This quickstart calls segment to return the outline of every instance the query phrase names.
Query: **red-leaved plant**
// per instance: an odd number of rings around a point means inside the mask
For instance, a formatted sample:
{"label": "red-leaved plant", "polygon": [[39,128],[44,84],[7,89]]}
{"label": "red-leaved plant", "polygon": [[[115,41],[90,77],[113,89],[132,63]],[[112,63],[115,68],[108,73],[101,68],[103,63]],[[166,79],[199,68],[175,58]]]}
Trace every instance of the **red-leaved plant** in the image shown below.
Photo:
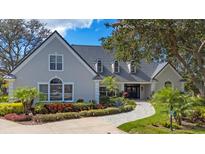
{"label": "red-leaved plant", "polygon": [[13,121],[30,121],[32,118],[32,116],[23,114],[19,114],[19,115],[15,113],[10,113],[12,114],[8,114],[4,116],[5,119]]}

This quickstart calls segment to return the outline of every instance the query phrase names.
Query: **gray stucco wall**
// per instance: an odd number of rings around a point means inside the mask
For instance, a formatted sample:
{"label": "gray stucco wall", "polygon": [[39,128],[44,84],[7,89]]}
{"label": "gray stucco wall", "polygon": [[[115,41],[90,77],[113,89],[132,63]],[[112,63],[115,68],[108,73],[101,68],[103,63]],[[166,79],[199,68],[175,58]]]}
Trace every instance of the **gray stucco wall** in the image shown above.
{"label": "gray stucco wall", "polygon": [[176,88],[181,91],[183,85],[182,84],[180,81],[182,78],[178,75],[176,73],[170,65],[167,65],[166,68],[163,69],[161,73],[160,71],[160,75],[159,73],[156,78],[159,81],[157,81],[155,86],[154,91],[157,91],[164,87],[166,81],[170,81],[171,82],[173,87]]}
{"label": "gray stucco wall", "polygon": [[[79,61],[62,43],[60,40],[55,37],[50,43],[49,43],[32,59],[18,72],[15,74],[17,78],[15,82],[14,83],[14,89],[18,87],[22,87],[26,86],[39,88],[38,87],[38,82],[48,82],[53,78],[57,77],[63,80],[63,82],[73,82],[74,84],[74,101],[75,101],[80,98],[82,98],[87,101],[93,99],[95,99],[95,83],[93,79],[94,75],[81,63]],[[64,71],[49,71],[49,61],[48,63],[49,58],[49,54],[55,54],[55,53],[59,54],[63,54],[64,58]]]}

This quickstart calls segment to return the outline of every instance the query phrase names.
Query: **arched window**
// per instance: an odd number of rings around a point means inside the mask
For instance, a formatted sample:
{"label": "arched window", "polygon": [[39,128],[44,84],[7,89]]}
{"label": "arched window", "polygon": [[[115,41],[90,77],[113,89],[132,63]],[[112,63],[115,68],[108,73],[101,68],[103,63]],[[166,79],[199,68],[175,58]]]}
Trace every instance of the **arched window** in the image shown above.
{"label": "arched window", "polygon": [[63,91],[62,91],[63,89],[63,85],[61,80],[57,78],[55,78],[51,80],[50,83],[50,100],[53,101],[61,101],[63,96],[62,95]]}
{"label": "arched window", "polygon": [[100,73],[103,71],[103,68],[101,60],[98,60],[97,63],[97,72]]}
{"label": "arched window", "polygon": [[115,61],[114,64],[114,71],[115,73],[119,73],[119,65],[118,61]]}
{"label": "arched window", "polygon": [[172,87],[172,83],[170,81],[166,81],[165,83],[165,87]]}
{"label": "arched window", "polygon": [[[64,82],[60,79],[58,78],[54,78],[47,83],[39,83],[39,92],[44,96],[41,98],[39,98],[41,102],[42,101],[55,101],[60,102],[64,101],[69,102],[73,102],[74,96],[74,84],[70,82]],[[45,98],[43,97],[45,96]]]}

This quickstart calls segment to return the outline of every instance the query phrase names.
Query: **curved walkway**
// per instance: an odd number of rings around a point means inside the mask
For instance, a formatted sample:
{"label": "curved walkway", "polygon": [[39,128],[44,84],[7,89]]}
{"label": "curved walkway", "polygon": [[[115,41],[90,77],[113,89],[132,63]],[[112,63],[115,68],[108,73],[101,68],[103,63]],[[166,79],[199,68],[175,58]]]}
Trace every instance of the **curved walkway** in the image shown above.
{"label": "curved walkway", "polygon": [[110,115],[101,117],[96,117],[98,118],[106,121],[110,123],[116,127],[117,127],[122,124],[128,122],[133,121],[144,118],[148,117],[154,114],[155,113],[155,109],[154,108],[151,104],[144,101],[137,101],[137,107],[133,111],[125,113],[118,114],[114,115]]}
{"label": "curved walkway", "polygon": [[11,121],[0,119],[0,133],[4,133],[29,134],[52,134],[56,133],[61,134],[108,134],[106,133],[117,134],[124,133],[116,127],[124,123],[135,120],[143,118],[150,116],[155,113],[155,111],[153,107],[149,103],[145,102],[138,102],[135,110],[130,112],[113,115],[106,116],[102,117],[93,117],[77,119],[61,121],[43,124],[41,125],[22,125]]}

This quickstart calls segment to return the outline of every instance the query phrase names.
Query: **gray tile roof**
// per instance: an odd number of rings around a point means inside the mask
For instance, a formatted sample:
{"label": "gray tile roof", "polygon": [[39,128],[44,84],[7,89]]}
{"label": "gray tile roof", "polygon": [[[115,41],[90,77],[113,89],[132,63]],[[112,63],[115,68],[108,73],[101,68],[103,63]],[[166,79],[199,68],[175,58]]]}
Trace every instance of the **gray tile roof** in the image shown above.
{"label": "gray tile roof", "polygon": [[86,60],[89,65],[95,69],[95,65],[98,59],[99,59],[102,61],[103,67],[103,72],[99,74],[104,77],[104,76],[108,76],[113,75],[121,82],[149,82],[155,74],[156,74],[162,69],[165,64],[159,64],[152,62],[153,63],[148,63],[143,60],[142,60],[140,65],[137,69],[136,73],[129,73],[128,66],[126,62],[119,62],[120,66],[120,72],[118,73],[112,73],[112,67],[111,67],[114,61],[114,58],[112,54],[107,51],[103,47],[99,46],[78,45],[72,45],[73,48]]}

